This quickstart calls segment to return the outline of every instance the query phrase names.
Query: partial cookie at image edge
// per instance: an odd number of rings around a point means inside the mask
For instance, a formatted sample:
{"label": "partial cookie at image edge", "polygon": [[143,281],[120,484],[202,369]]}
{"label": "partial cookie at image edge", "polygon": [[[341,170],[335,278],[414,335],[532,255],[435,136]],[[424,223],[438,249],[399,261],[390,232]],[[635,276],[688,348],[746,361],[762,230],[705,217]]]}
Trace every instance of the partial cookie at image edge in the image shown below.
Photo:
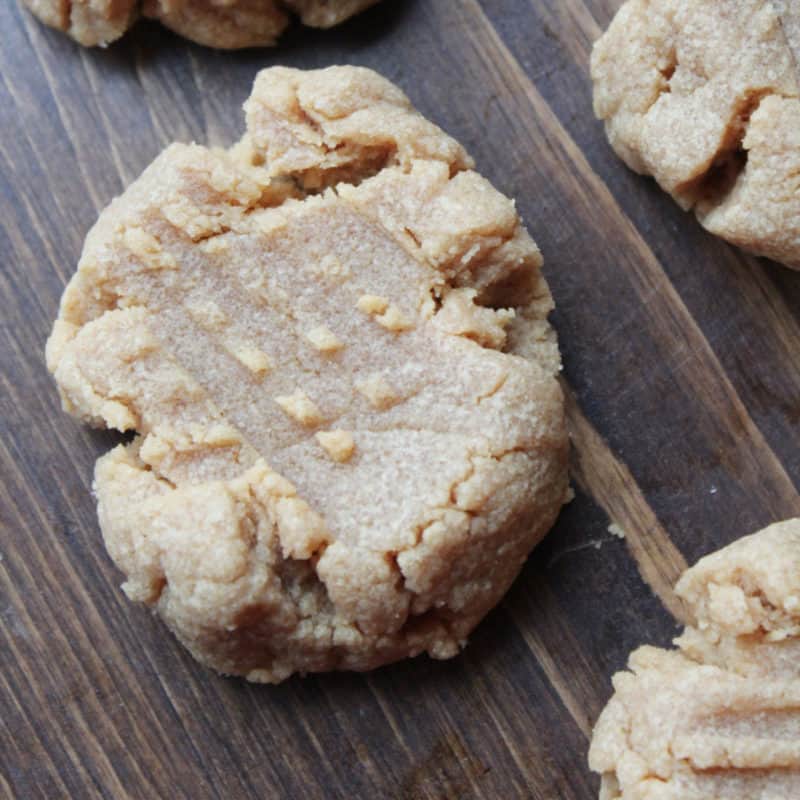
{"label": "partial cookie at image edge", "polygon": [[31,12],[46,25],[63,31],[82,46],[106,46],[119,38],[141,17],[154,19],[180,35],[199,44],[220,49],[236,49],[274,45],[290,23],[292,14],[297,16],[302,24],[310,27],[330,28],[373,5],[380,0],[244,0],[221,2],[217,0],[71,0],[21,0]]}
{"label": "partial cookie at image edge", "polygon": [[607,30],[594,45],[591,62],[595,113],[604,123],[610,145],[633,171],[652,176],[685,209],[692,209],[703,226],[734,245],[800,270],[800,9],[796,4],[765,0],[722,0],[714,4],[695,0],[629,0],[619,10]]}
{"label": "partial cookie at image edge", "polygon": [[613,676],[615,692],[595,725],[589,755],[589,767],[602,775],[601,800],[706,800],[710,797],[749,800],[754,797],[789,798],[800,793],[800,749],[797,745],[800,719],[800,518],[774,524],[707,556],[685,572],[675,586],[690,615],[689,625],[676,641],[676,651],[644,646],[632,653],[627,670]]}

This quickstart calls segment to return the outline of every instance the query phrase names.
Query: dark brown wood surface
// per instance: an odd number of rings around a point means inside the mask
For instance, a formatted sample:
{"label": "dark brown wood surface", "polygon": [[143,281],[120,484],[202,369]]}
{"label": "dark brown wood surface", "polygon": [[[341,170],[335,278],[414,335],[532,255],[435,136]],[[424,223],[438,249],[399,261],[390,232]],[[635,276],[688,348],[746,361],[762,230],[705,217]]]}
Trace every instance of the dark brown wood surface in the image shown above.
{"label": "dark brown wood surface", "polygon": [[[392,0],[331,32],[292,31],[277,49],[224,54],[194,46],[148,23],[106,50],[85,50],[38,24],[11,0],[0,2],[0,475],[0,798],[58,798],[392,798],[594,798],[598,784],[585,765],[590,728],[610,693],[610,676],[641,641],[666,644],[675,633],[673,581],[687,562],[769,522],[800,513],[800,274],[741,253],[708,235],[650,182],[629,172],[614,156],[590,110],[589,48],[619,4],[614,0]],[[112,434],[91,431],[62,413],[42,353],[64,284],[74,269],[84,236],[99,212],[172,140],[230,144],[244,127],[240,108],[258,68],[277,63],[308,67],[350,62],[376,68],[405,89],[419,109],[464,143],[496,187],[513,196],[546,257],[568,386],[576,496],[505,599],[477,630],[463,655],[445,664],[422,658],[367,674],[325,674],[266,688],[216,676],[193,662],[150,612],[126,601],[100,539],[90,487],[94,459],[117,440]],[[625,529],[625,542],[607,532],[611,521]]]}

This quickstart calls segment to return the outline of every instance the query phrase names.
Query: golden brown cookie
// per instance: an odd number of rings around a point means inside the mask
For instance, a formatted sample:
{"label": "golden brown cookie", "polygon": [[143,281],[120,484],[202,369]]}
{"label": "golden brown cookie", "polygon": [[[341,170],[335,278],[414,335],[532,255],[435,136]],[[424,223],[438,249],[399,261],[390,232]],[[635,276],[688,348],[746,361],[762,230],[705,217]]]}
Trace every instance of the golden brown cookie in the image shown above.
{"label": "golden brown cookie", "polygon": [[296,14],[305,25],[320,28],[332,27],[377,2],[379,0],[22,0],[42,22],[65,32],[83,46],[106,45],[120,37],[141,16],[156,19],[177,33],[193,41],[215,48],[230,49],[273,45],[289,23],[291,14]]}
{"label": "golden brown cookie", "polygon": [[628,671],[613,676],[615,694],[603,712],[594,731],[589,758],[591,768],[602,775],[601,800],[785,800],[800,796],[800,520],[791,520],[768,527],[705,558],[683,574],[675,589],[689,613],[689,623],[674,652],[645,646],[631,654]]}
{"label": "golden brown cookie", "polygon": [[628,0],[595,46],[591,64],[595,112],[604,122],[611,146],[632,169],[651,176],[686,209],[692,209],[706,229],[756,254],[767,256],[796,269],[800,264],[800,0]]}
{"label": "golden brown cookie", "polygon": [[567,449],[557,343],[546,318],[553,301],[540,271],[541,257],[510,201],[478,175],[462,147],[415,111],[398,88],[368,69],[337,67],[310,73],[276,67],[260,73],[246,106],[247,134],[229,151],[174,144],[104,211],[87,238],[78,269],[66,290],[46,353],[67,410],[96,425],[137,431],[138,438],[99,459],[95,479],[99,518],[109,553],[126,576],[125,591],[132,599],[152,605],[196,657],[217,670],[275,682],[297,672],[368,668],[425,651],[440,659],[456,654],[471,630],[502,596],[567,499]]}

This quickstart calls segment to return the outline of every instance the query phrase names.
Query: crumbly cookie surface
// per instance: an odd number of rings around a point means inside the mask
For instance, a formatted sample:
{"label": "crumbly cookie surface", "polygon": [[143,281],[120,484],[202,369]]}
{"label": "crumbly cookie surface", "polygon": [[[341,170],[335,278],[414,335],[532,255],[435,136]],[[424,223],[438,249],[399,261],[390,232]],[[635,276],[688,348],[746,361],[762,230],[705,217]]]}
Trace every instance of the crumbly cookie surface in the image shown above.
{"label": "crumbly cookie surface", "polygon": [[303,24],[313,27],[326,28],[334,26],[374,4],[377,0],[24,0],[25,4],[42,22],[65,32],[84,46],[106,45],[123,35],[140,16],[153,18],[184,37],[210,47],[230,49],[273,45],[289,23],[291,14],[298,16]]}
{"label": "crumbly cookie surface", "polygon": [[800,269],[800,0],[627,0],[595,47],[592,56],[595,113],[604,121],[611,146],[632,169],[651,176],[686,209],[693,209],[701,223],[710,231],[754,253]]}
{"label": "crumbly cookie surface", "polygon": [[538,251],[509,200],[471,169],[471,160],[456,142],[414,111],[400,90],[370,70],[341,67],[312,72],[275,68],[260,73],[246,106],[247,134],[228,151],[173,144],[102,215],[87,238],[77,272],[66,290],[46,353],[67,410],[96,425],[138,431],[137,439],[99,459],[95,479],[99,518],[108,551],[127,578],[123,588],[132,599],[152,604],[195,657],[220,671],[275,682],[295,672],[367,668],[425,651],[435,657],[452,657],[475,625],[505,592],[531,549],[550,527],[567,495],[565,430],[557,343],[546,318],[552,306]]}
{"label": "crumbly cookie surface", "polygon": [[644,646],[630,655],[629,670],[613,677],[615,693],[595,727],[589,758],[591,768],[602,775],[601,800],[784,800],[800,796],[800,520],[791,520],[768,527],[705,558],[685,573],[675,588],[689,613],[689,623],[673,651]]}

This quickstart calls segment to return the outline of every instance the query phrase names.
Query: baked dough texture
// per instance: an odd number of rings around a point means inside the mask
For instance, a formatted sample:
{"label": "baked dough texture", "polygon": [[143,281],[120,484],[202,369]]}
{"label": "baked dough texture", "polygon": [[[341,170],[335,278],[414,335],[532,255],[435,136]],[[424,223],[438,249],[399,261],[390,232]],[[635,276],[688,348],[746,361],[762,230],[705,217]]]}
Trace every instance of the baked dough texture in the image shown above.
{"label": "baked dough texture", "polygon": [[142,16],[158,20],[164,25],[184,37],[201,44],[216,48],[231,49],[273,45],[289,24],[291,14],[296,14],[304,25],[319,28],[332,27],[376,3],[379,0],[23,0],[26,6],[45,24],[63,31],[84,46],[107,45],[120,37]]}
{"label": "baked dough texture", "polygon": [[627,0],[593,50],[591,67],[595,112],[605,123],[608,138],[615,151],[633,170],[653,177],[685,209],[693,209],[701,223],[710,231],[754,253],[800,269],[800,0]]}
{"label": "baked dough texture", "polygon": [[541,256],[510,201],[476,173],[463,147],[417,113],[399,88],[365,68],[337,67],[309,72],[274,67],[259,73],[246,107],[247,133],[230,151],[174,143],[102,214],[87,238],[76,274],[66,289],[46,354],[66,409],[90,423],[139,434],[98,460],[94,485],[103,537],[131,599],[152,605],[196,658],[222,672],[274,683],[298,672],[344,669],[364,670],[425,651],[438,659],[455,655],[474,626],[502,598],[530,551],[550,527],[567,495],[567,449],[557,341],[546,319],[553,301],[541,272]]}
{"label": "baked dough texture", "polygon": [[590,768],[602,774],[601,800],[785,800],[800,797],[800,520],[795,519],[768,527],[704,558],[684,574],[675,588],[687,611],[688,625],[673,651],[644,646],[630,655],[629,670],[613,676],[615,693],[596,724],[589,756]]}

